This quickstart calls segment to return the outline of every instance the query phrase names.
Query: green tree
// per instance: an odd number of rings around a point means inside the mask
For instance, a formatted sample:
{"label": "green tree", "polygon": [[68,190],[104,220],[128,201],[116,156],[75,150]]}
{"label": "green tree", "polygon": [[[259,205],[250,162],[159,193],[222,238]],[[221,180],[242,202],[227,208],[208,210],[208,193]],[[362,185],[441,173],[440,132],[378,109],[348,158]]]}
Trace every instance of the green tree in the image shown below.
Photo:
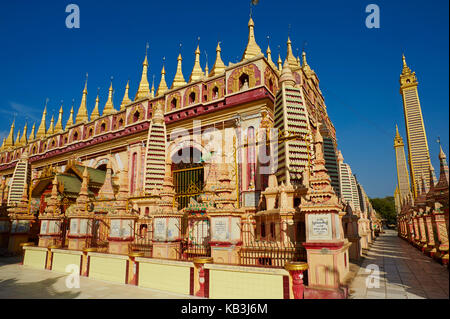
{"label": "green tree", "polygon": [[384,198],[371,198],[370,201],[374,209],[380,214],[383,219],[386,219],[387,224],[396,224],[396,219],[395,202],[394,197],[390,196],[388,196]]}

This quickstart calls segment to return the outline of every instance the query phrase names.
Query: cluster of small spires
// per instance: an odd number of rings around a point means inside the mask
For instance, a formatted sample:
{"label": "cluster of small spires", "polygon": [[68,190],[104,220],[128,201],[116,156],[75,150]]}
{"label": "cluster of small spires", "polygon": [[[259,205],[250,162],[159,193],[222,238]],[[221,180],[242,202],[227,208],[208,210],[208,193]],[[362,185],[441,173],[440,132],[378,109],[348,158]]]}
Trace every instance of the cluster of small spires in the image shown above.
{"label": "cluster of small spires", "polygon": [[[8,137],[4,138],[0,151],[13,147],[19,147],[24,146],[30,141],[63,132],[65,130],[62,125],[63,106],[60,107],[57,123],[54,126],[54,119],[53,114],[48,129],[46,125],[47,105],[47,100],[38,130],[35,133],[35,123],[28,138],[27,137],[27,123],[22,133],[18,132],[15,142],[14,137],[15,119],[12,123]],[[209,73],[207,61],[204,72],[200,64],[200,48],[198,44],[195,53],[195,63],[189,79],[189,83],[195,82],[210,77],[214,77],[225,73],[226,66],[222,60],[220,42],[218,42],[216,49],[216,60],[210,72]],[[164,62],[162,67],[160,83],[155,95],[154,80],[154,76],[151,90],[149,86],[148,77],[147,43],[141,80],[134,101],[160,96],[169,90],[165,78],[165,71]],[[87,106],[87,85],[88,75],[86,75],[85,85],[82,94],[81,103],[77,114],[74,120],[74,110],[72,105],[69,118],[65,126],[67,128],[76,124],[89,121]],[[254,23],[251,16],[248,25],[249,31],[248,42],[241,61],[247,60],[263,55],[260,48],[256,42],[254,34]],[[294,70],[301,68],[299,56],[295,57],[292,51],[291,41],[288,36],[287,45],[287,55],[285,61],[284,66]],[[182,57],[180,53],[177,59],[177,70],[173,81],[170,90],[178,88],[187,84],[182,73]],[[108,98],[103,110],[102,116],[111,114],[116,112],[113,101],[113,86],[111,77],[111,84],[109,90]],[[278,55],[277,68],[272,60],[270,46],[268,45],[266,53],[268,62],[281,76],[283,68],[280,54]],[[129,97],[129,80],[125,89],[124,97],[120,106],[120,110],[124,110],[125,106],[133,102]],[[90,116],[90,120],[94,120],[100,117],[99,106],[99,93],[97,92],[95,106]],[[303,69],[307,72],[312,72],[306,60],[306,54],[303,50],[302,57]],[[291,80],[292,72],[288,79]]]}

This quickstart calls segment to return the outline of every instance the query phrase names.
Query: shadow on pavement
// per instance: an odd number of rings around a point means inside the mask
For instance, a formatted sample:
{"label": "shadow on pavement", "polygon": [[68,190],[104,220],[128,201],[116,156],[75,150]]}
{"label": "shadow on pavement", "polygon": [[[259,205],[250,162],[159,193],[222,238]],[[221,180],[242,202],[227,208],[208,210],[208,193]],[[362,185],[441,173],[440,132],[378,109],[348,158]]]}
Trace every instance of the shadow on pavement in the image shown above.
{"label": "shadow on pavement", "polygon": [[2,294],[1,298],[6,299],[71,299],[75,298],[79,296],[81,292],[59,292],[54,289],[53,286],[58,280],[65,276],[59,276],[59,277],[47,279],[35,282],[23,283],[19,283],[17,279],[8,279],[0,281],[0,292],[9,292],[6,294]]}

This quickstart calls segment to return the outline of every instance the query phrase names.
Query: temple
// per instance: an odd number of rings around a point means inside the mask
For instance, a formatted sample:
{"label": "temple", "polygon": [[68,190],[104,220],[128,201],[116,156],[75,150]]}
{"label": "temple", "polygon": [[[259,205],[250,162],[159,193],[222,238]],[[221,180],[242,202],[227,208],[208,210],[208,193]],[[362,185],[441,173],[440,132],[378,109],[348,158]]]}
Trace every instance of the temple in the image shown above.
{"label": "temple", "polygon": [[402,94],[407,135],[410,176],[408,172],[403,141],[397,126],[394,141],[394,147],[396,156],[397,178],[397,186],[394,194],[397,217],[398,235],[426,254],[444,264],[448,266],[449,252],[448,232],[449,226],[449,175],[446,157],[441,147],[438,155],[440,163],[439,179],[437,181],[435,172],[431,163],[419,99],[417,91],[418,82],[415,73],[407,66],[405,57],[403,54],[403,67],[400,79],[400,93]]}
{"label": "temple", "polygon": [[[250,298],[345,298],[348,293],[343,286],[349,271],[349,259],[358,260],[381,228],[381,221],[338,148],[335,129],[329,117],[316,73],[307,62],[306,51],[301,58],[293,55],[291,39],[287,38],[287,53],[283,63],[280,56],[275,66],[268,46],[265,56],[256,41],[254,20],[250,18],[248,25],[248,41],[240,62],[225,64],[222,60],[220,42],[216,50],[216,60],[211,70],[201,67],[200,46],[194,52],[195,63],[189,78],[183,76],[182,55],[178,55],[176,74],[169,88],[163,65],[158,89],[148,83],[149,60],[146,52],[142,68],[142,76],[136,96],[131,101],[128,82],[121,105],[114,106],[112,81],[101,114],[99,94],[90,116],[87,103],[88,85],[86,78],[77,115],[72,107],[66,126],[62,122],[62,106],[55,125],[53,117],[48,127],[46,107],[37,130],[24,128],[22,135],[16,133],[14,121],[0,151],[1,200],[0,223],[0,246],[11,254],[25,250],[24,264],[62,271],[67,264],[79,264],[81,275],[211,298],[241,297]],[[247,285],[261,287],[250,292]]]}

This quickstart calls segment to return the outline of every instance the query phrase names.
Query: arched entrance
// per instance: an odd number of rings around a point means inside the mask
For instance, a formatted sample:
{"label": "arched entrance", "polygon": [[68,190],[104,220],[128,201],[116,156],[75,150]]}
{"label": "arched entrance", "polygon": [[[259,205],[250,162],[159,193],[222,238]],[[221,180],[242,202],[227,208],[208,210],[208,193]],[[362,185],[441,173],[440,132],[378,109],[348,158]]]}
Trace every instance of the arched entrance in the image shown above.
{"label": "arched entrance", "polygon": [[171,156],[172,163],[173,181],[175,188],[176,195],[175,199],[178,203],[178,209],[184,209],[189,203],[191,198],[197,199],[203,190],[204,184],[204,166],[201,151],[194,147],[186,147],[180,149]]}

